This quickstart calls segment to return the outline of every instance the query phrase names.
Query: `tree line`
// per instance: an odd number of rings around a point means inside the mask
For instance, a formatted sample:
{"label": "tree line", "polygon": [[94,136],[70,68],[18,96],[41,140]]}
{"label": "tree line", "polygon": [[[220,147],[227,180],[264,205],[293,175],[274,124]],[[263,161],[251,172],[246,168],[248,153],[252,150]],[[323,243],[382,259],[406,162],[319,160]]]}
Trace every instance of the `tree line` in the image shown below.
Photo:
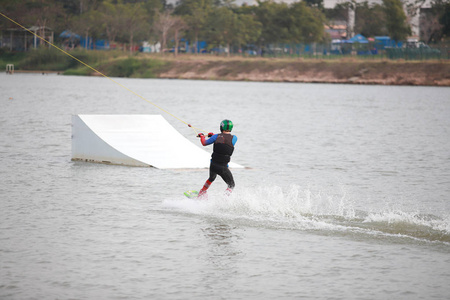
{"label": "tree line", "polygon": [[[411,32],[400,0],[383,0],[382,4],[357,3],[352,1],[336,5],[335,9],[325,10],[323,6],[323,0],[306,0],[290,3],[258,0],[254,5],[235,5],[232,0],[180,0],[173,5],[163,0],[10,0],[0,0],[0,11],[26,26],[48,26],[58,33],[68,29],[82,36],[97,39],[106,39],[113,43],[127,43],[131,49],[140,41],[160,41],[162,49],[175,46],[176,52],[179,41],[183,38],[189,41],[196,48],[199,41],[205,41],[209,47],[223,46],[229,49],[238,49],[250,45],[258,47],[271,44],[324,43],[329,38],[323,27],[332,19],[348,20],[348,9],[356,10],[355,32],[368,36],[389,35],[397,40],[404,40]],[[441,37],[449,34],[450,7],[447,0],[433,0],[439,17]],[[0,28],[9,28],[13,26],[9,21],[1,19]]]}

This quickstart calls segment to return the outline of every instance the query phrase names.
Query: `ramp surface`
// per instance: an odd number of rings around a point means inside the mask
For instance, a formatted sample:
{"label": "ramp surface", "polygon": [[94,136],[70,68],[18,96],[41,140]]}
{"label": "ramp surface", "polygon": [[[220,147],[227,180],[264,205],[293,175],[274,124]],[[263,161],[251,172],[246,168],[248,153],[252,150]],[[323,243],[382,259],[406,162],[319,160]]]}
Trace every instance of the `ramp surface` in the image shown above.
{"label": "ramp surface", "polygon": [[[72,120],[72,160],[76,160],[134,166],[150,166],[163,169],[194,168],[209,168],[210,154],[188,140],[171,126],[161,115],[73,115]],[[229,168],[242,168],[244,167],[230,161]]]}

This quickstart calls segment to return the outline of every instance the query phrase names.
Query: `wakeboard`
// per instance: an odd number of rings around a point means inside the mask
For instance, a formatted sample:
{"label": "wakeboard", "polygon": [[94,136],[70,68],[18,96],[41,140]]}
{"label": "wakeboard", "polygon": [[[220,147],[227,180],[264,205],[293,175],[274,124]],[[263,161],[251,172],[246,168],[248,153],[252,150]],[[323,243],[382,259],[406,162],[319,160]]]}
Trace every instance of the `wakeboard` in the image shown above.
{"label": "wakeboard", "polygon": [[198,197],[199,192],[194,190],[192,190],[184,192],[184,195],[188,198],[193,199]]}

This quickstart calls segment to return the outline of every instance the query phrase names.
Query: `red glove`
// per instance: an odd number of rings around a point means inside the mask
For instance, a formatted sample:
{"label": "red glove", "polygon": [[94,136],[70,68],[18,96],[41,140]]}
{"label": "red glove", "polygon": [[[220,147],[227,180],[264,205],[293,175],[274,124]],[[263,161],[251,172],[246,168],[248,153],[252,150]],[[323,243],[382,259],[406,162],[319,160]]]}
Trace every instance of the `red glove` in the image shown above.
{"label": "red glove", "polygon": [[206,143],[205,137],[203,133],[199,133],[198,136],[199,137],[200,137],[202,145],[205,146],[205,141]]}
{"label": "red glove", "polygon": [[214,135],[211,131],[209,134],[208,132],[208,137],[210,137]]}

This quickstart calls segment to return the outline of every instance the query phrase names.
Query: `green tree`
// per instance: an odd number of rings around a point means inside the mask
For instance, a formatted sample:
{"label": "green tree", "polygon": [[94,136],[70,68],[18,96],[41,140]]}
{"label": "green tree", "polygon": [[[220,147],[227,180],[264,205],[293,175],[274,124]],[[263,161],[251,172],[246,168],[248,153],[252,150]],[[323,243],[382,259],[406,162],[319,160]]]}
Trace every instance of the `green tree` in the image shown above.
{"label": "green tree", "polygon": [[442,32],[444,36],[449,37],[450,35],[450,2],[448,1],[444,3],[443,4],[442,14],[441,17],[439,19],[440,22],[443,27]]}
{"label": "green tree", "polygon": [[173,28],[173,27],[177,20],[172,15],[172,11],[168,10],[167,11],[161,12],[157,12],[155,17],[155,21],[154,22],[153,27],[160,41],[161,47],[161,54],[163,55],[165,52],[167,46],[167,42],[170,37],[170,32]]}
{"label": "green tree", "polygon": [[348,22],[348,12],[349,6],[352,3],[348,2],[344,2],[346,3],[337,3],[332,9],[328,9],[325,11],[325,15],[328,20],[335,20]]}
{"label": "green tree", "polygon": [[205,37],[206,30],[205,27],[208,20],[208,16],[211,12],[212,8],[214,4],[212,0],[183,0],[176,8],[174,12],[175,14],[184,16],[184,19],[188,28],[187,36],[194,44],[194,53],[199,53],[197,48],[199,39]]}
{"label": "green tree", "polygon": [[288,19],[285,17],[289,15],[289,6],[285,3],[278,3],[271,1],[266,1],[262,2],[258,0],[258,5],[255,12],[258,21],[263,25],[261,35],[261,42],[264,44],[269,44],[287,42],[289,39]]}
{"label": "green tree", "polygon": [[87,42],[90,41],[89,37],[93,38],[97,38],[103,33],[102,20],[102,15],[99,11],[95,10],[90,10],[80,15],[75,17],[74,17],[72,22],[71,29],[72,31],[77,32],[85,37],[86,43],[85,47],[89,50],[90,46]]}
{"label": "green tree", "polygon": [[104,0],[54,0],[54,2],[59,3],[60,3],[68,15],[77,16],[90,11],[93,10],[97,10],[102,2]]}
{"label": "green tree", "polygon": [[256,43],[258,42],[260,37],[262,28],[262,24],[258,21],[256,19],[253,15],[247,14],[238,14],[238,25],[239,29],[238,34],[236,41],[239,46]]}
{"label": "green tree", "polygon": [[429,12],[429,15],[433,15],[436,20],[438,24],[435,25],[430,35],[429,41],[433,40],[436,41],[450,37],[450,0],[432,0],[432,6]]}
{"label": "green tree", "polygon": [[355,16],[356,16],[355,25],[355,32],[367,37],[380,36],[387,35],[388,33],[385,25],[386,21],[385,12],[382,6],[378,4],[369,5],[367,1],[362,3],[357,4]]}
{"label": "green tree", "polygon": [[441,9],[436,9],[434,7],[422,10],[420,16],[420,39],[428,43],[433,42],[440,41],[443,35],[442,25],[439,23],[439,18],[441,14]]}
{"label": "green tree", "polygon": [[386,15],[386,24],[387,30],[390,36],[393,40],[398,41],[406,40],[407,36],[411,34],[411,30],[410,26],[406,23],[406,17],[405,13],[403,9],[402,2],[399,0],[383,0],[383,3]]}
{"label": "green tree", "polygon": [[[0,11],[12,19],[28,28],[32,26],[45,27],[50,27],[54,30],[57,31],[61,30],[65,17],[65,12],[61,4],[52,0],[47,0],[35,1],[29,0],[25,1],[15,0],[0,0]],[[1,18],[0,25],[3,24],[7,27],[18,27],[6,19]]]}
{"label": "green tree", "polygon": [[[20,23],[24,23],[25,11],[26,13],[25,5],[23,1],[17,0],[0,0],[0,12],[10,18]],[[16,27],[12,22],[5,18],[1,17],[0,18],[0,28],[7,28]]]}
{"label": "green tree", "polygon": [[121,15],[121,11],[117,4],[114,3],[113,0],[105,0],[99,10],[101,13],[101,18],[104,30],[108,39],[111,43],[115,43],[123,25]]}
{"label": "green tree", "polygon": [[174,55],[177,56],[178,54],[179,42],[183,35],[185,30],[188,28],[187,24],[184,19],[180,16],[173,16],[174,20],[174,23],[172,28],[173,32],[174,40],[175,44],[174,51]]}
{"label": "green tree", "polygon": [[230,55],[231,47],[234,42],[239,41],[238,32],[239,23],[238,19],[238,15],[233,12],[230,8],[224,6],[220,7],[215,7],[209,17],[208,28],[208,36],[210,42],[217,46],[221,45],[225,45],[228,50],[228,55]]}
{"label": "green tree", "polygon": [[153,24],[157,12],[162,12],[166,7],[166,1],[164,0],[144,0],[142,3],[143,7],[148,18],[148,20],[147,20],[149,24]]}
{"label": "green tree", "polygon": [[291,5],[288,13],[288,17],[289,41],[296,43],[305,43],[318,42],[322,40],[324,36],[324,26],[325,16],[316,8],[312,8],[306,5],[306,3],[302,1],[303,2],[296,2]]}
{"label": "green tree", "polygon": [[123,25],[121,33],[125,40],[129,41],[130,47],[130,53],[133,53],[134,43],[136,37],[141,37],[145,36],[148,31],[147,29],[149,26],[146,19],[148,19],[142,4],[140,3],[128,3],[124,4],[118,4],[121,12],[121,17]]}
{"label": "green tree", "polygon": [[[35,25],[41,29],[36,33],[42,37],[45,35],[44,28],[46,27],[51,28],[53,31],[58,32],[63,31],[66,17],[66,14],[61,3],[50,0],[46,0],[34,1],[30,0],[26,1],[2,0],[0,3],[0,10],[10,18],[28,28]],[[2,19],[0,25],[11,28],[18,27],[11,22],[3,18]]]}

